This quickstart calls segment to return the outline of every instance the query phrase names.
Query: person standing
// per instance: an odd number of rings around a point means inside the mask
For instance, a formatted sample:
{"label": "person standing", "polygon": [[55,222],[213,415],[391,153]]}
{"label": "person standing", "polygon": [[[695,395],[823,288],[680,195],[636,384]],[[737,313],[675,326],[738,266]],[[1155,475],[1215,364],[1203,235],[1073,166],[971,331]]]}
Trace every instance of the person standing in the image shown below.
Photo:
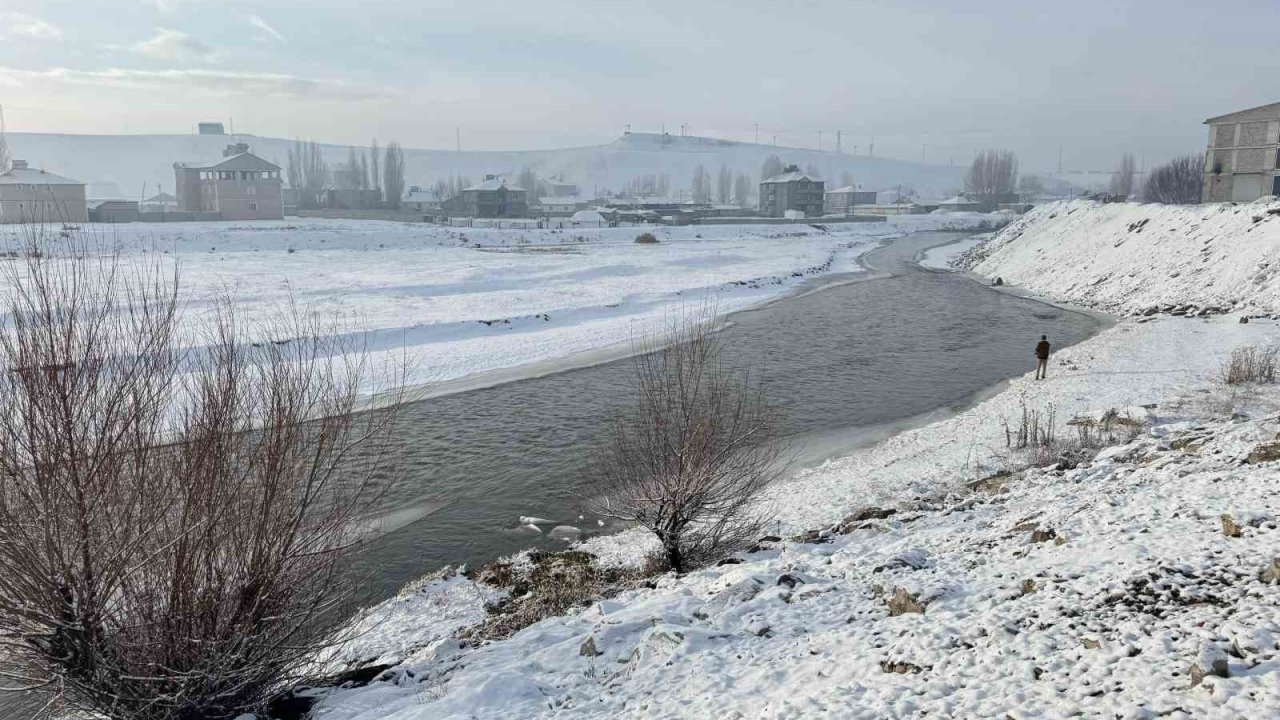
{"label": "person standing", "polygon": [[1036,380],[1045,379],[1047,376],[1047,369],[1051,346],[1047,340],[1047,336],[1042,335],[1035,348],[1035,355],[1037,359]]}

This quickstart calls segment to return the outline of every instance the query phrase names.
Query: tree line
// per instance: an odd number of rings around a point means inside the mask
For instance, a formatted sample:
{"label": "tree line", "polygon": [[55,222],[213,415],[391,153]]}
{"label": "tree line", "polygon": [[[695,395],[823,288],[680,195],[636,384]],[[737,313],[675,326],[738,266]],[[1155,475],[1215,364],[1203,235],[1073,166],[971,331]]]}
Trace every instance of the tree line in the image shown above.
{"label": "tree line", "polygon": [[318,208],[326,205],[326,192],[331,189],[355,191],[354,195],[361,207],[396,209],[400,207],[406,186],[406,169],[404,153],[399,143],[394,141],[380,151],[376,138],[366,153],[359,153],[354,147],[350,148],[346,162],[330,168],[319,145],[312,141],[297,140],[287,151],[286,178],[290,188],[296,191],[298,205],[302,208]]}

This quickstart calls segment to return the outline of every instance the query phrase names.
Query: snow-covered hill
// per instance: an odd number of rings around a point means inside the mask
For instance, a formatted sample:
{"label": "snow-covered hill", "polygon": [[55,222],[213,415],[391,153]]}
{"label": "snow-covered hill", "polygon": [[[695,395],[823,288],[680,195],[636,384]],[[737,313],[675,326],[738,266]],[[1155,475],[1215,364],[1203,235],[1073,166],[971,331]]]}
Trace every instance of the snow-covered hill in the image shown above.
{"label": "snow-covered hill", "polygon": [[1007,227],[990,243],[971,252],[963,262],[972,270],[1060,299],[1121,314],[1151,312],[1152,308],[1185,312],[1243,310],[1270,314],[1280,312],[1280,202],[1273,198],[1252,203],[1181,206],[1142,204],[1098,204],[1086,200],[1042,205]]}
{"label": "snow-covered hill", "polygon": [[[698,164],[714,174],[722,164],[755,180],[766,157],[776,154],[786,163],[816,166],[823,176],[835,182],[848,172],[858,184],[871,189],[890,189],[902,184],[938,198],[962,185],[962,168],[713,139],[632,133],[606,145],[541,151],[450,151],[406,148],[407,179],[410,185],[428,186],[436,179],[459,174],[478,181],[486,174],[516,174],[528,166],[544,177],[562,175],[566,181],[578,184],[583,195],[606,190],[619,191],[639,175],[668,174],[673,191],[688,187]],[[173,191],[173,162],[218,158],[232,136],[168,135],[64,135],[29,133],[8,133],[14,157],[28,160],[33,165],[89,183],[114,183],[123,197],[131,198],[153,192],[160,186]],[[292,140],[237,134],[236,140],[249,143],[256,154],[283,166]],[[321,145],[330,165],[347,160],[349,146]]]}

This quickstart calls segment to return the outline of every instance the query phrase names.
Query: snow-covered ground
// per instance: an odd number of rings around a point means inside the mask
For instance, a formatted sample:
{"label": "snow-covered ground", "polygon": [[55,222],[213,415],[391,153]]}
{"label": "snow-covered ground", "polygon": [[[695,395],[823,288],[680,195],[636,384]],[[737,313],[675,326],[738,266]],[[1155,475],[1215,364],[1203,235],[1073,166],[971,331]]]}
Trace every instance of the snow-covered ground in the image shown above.
{"label": "snow-covered ground", "polygon": [[[413,360],[410,384],[437,383],[612,347],[625,351],[634,337],[659,330],[665,319],[682,306],[696,306],[710,297],[724,313],[772,298],[819,274],[857,270],[856,258],[882,239],[920,230],[960,227],[987,219],[975,215],[909,216],[886,223],[764,226],[724,225],[649,228],[661,241],[655,245],[633,243],[643,228],[560,230],[475,229],[374,221],[295,219],[241,223],[126,224],[93,229],[123,247],[126,257],[179,258],[188,320],[199,321],[219,293],[227,292],[250,318],[267,318],[293,299],[304,309],[340,323],[344,330],[373,333],[372,347],[394,354],[407,349]],[[0,226],[0,238],[13,243],[25,228]]]}
{"label": "snow-covered ground", "polygon": [[986,276],[1001,276],[1004,280],[1059,299],[1122,314],[1140,313],[1156,306],[1171,304],[1266,313],[1280,312],[1280,200],[1270,198],[1247,204],[1172,206],[1129,203],[1099,204],[1088,201],[1060,202],[1037,207],[1001,232],[995,241],[970,256],[965,265]]}
{"label": "snow-covered ground", "polygon": [[[1273,387],[1227,388],[1218,379],[1221,364],[1235,346],[1280,343],[1280,326],[1268,319],[1241,324],[1235,314],[1203,319],[1159,315],[1124,320],[1093,339],[1055,354],[1046,382],[1023,377],[968,411],[811,470],[776,488],[770,499],[783,537],[822,528],[822,542],[781,541],[739,556],[741,562],[658,579],[657,588],[631,591],[566,616],[544,620],[505,640],[474,647],[449,639],[467,612],[478,622],[485,591],[458,578],[426,583],[373,610],[364,622],[379,629],[349,648],[350,657],[398,664],[368,687],[335,691],[323,699],[313,716],[329,720],[521,717],[770,718],[813,717],[1266,717],[1280,706],[1280,569],[1279,493],[1280,392]],[[1221,282],[1184,283],[1150,256],[1103,237],[1073,235],[1059,219],[1098,234],[1115,216],[1176,214],[1189,220],[1186,234],[1163,233],[1160,245],[1169,263],[1197,262],[1202,247],[1249,247],[1248,229],[1224,222],[1213,236],[1191,231],[1236,210],[1231,206],[1183,209],[1075,204],[1046,209],[996,237],[979,271],[1126,311],[1172,302],[1206,306],[1221,299],[1233,259],[1216,255],[1198,275]],[[1001,470],[1022,466],[1005,445],[1003,423],[1016,424],[1023,407],[1056,412],[1060,433],[1074,433],[1065,420],[1112,410],[1143,425],[1139,434],[1073,469],[1035,468],[992,479]],[[588,548],[622,558],[643,546],[639,535],[623,533]],[[848,515],[873,505],[897,511],[884,519],[842,523]],[[1152,291],[1130,283],[1135,276],[1166,280]],[[1240,289],[1242,303],[1260,308],[1261,294]],[[1235,537],[1224,534],[1224,514],[1241,527]]]}

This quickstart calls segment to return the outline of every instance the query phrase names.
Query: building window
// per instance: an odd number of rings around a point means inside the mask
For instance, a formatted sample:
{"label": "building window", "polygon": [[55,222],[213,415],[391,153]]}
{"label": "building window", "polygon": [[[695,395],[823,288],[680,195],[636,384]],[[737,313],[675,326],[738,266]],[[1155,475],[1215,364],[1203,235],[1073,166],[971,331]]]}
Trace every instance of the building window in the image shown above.
{"label": "building window", "polygon": [[246,188],[246,193],[251,196],[256,195],[257,186],[251,185]]}
{"label": "building window", "polygon": [[258,208],[258,204],[254,201],[250,201],[249,204],[249,209],[252,211],[256,211]]}

